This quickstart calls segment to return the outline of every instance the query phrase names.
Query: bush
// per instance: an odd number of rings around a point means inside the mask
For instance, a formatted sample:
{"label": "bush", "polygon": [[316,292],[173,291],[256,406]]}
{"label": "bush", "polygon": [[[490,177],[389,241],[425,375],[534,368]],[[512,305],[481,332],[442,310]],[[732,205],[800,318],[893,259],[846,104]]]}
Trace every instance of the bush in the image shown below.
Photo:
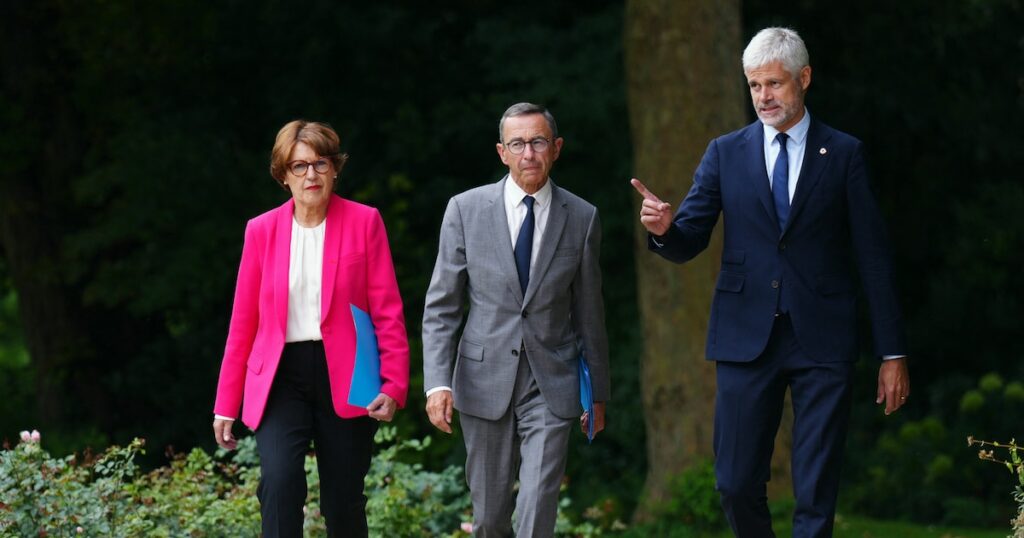
{"label": "bush", "polygon": [[[0,451],[0,538],[27,536],[100,536],[195,537],[258,536],[260,531],[259,503],[256,494],[260,475],[254,437],[242,438],[235,452],[219,450],[212,456],[197,448],[186,454],[173,455],[170,464],[142,474],[134,461],[144,450],[144,441],[137,439],[124,447],[112,446],[98,456],[53,458],[41,448],[39,432],[23,432],[20,444]],[[402,459],[429,448],[431,439],[396,441],[396,428],[387,426],[380,428],[374,440],[381,446],[366,477],[367,517],[371,536],[397,537],[446,537],[465,536],[464,524],[471,519],[471,505],[460,467],[451,466],[440,472],[427,471],[418,463],[406,463]],[[575,524],[564,514],[571,501],[564,497],[560,503],[557,536],[598,537],[611,528],[621,528],[621,523],[601,522],[602,510],[587,509],[584,520]],[[319,480],[314,456],[307,456],[305,463],[309,493],[304,510],[306,535],[319,536],[327,532],[319,508]]]}
{"label": "bush", "polygon": [[724,530],[727,526],[720,506],[719,495],[715,488],[716,480],[712,461],[705,460],[684,471],[671,481],[671,498],[652,511],[655,521],[632,529],[624,536],[662,536],[674,538],[687,538],[715,533]]}
{"label": "bush", "polygon": [[[1017,505],[1016,516],[1010,521],[1013,532],[1012,538],[1024,538],[1024,446],[1017,445],[1015,440],[1011,439],[1008,443],[992,442],[977,440],[968,435],[967,441],[969,447],[976,445],[982,447],[978,454],[979,459],[1001,464],[1015,477],[1017,483],[1013,492],[1013,498]],[[1006,456],[996,453],[997,450],[1005,452]],[[985,450],[986,446],[993,448]]]}
{"label": "bush", "polygon": [[917,420],[895,423],[898,428],[880,433],[854,432],[866,441],[868,437],[878,435],[869,451],[850,453],[851,466],[844,473],[848,486],[844,486],[840,498],[851,511],[877,517],[966,526],[990,526],[1002,523],[1011,504],[1006,496],[990,487],[997,479],[997,470],[980,465],[960,465],[962,455],[950,454],[950,447],[959,445],[967,435],[980,431],[993,436],[1010,438],[1019,427],[1019,418],[1024,410],[1024,400],[1019,395],[1024,388],[1019,381],[1007,381],[997,374],[988,373],[974,382],[959,383],[954,387],[929,387],[933,414]]}
{"label": "bush", "polygon": [[[195,537],[258,536],[260,529],[259,504],[256,493],[260,475],[253,437],[240,440],[238,450],[229,454],[219,449],[215,458],[200,449],[174,456],[169,465],[142,475],[133,460],[144,451],[144,442],[137,439],[125,447],[112,446],[97,458],[52,458],[41,448],[37,434],[34,440],[30,435],[15,447],[0,452],[0,537],[33,536],[191,536]],[[402,452],[422,450],[430,439],[402,441],[383,448],[375,458],[367,477],[368,521],[372,534],[383,536],[446,536],[460,533],[459,526],[469,502],[458,468],[451,467],[440,473],[430,473],[415,465],[398,461]],[[308,456],[305,465],[310,489],[305,509],[307,534],[318,535],[325,530],[319,509],[319,483],[314,456]],[[378,444],[394,441],[394,428],[383,428],[377,433]]]}

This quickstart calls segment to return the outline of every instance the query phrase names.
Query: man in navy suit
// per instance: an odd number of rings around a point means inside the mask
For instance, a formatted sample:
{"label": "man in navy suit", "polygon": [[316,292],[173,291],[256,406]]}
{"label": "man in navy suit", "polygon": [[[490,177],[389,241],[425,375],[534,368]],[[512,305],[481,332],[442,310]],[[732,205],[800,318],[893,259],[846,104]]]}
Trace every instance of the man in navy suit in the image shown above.
{"label": "man in navy suit", "polygon": [[794,30],[769,27],[756,34],[743,53],[743,67],[759,122],[712,140],[695,173],[693,185],[676,213],[635,178],[632,185],[643,195],[641,222],[649,232],[649,248],[669,261],[684,263],[705,249],[720,213],[725,223],[724,246],[710,319],[706,349],[707,359],[716,361],[717,384],[714,441],[717,491],[731,528],[738,537],[773,537],[766,496],[771,456],[787,387],[791,390],[794,414],[792,463],[795,509],[793,527],[794,537],[831,536],[843,448],[850,412],[853,363],[856,357],[856,293],[854,267],[866,296],[873,327],[874,351],[881,359],[876,400],[889,415],[905,403],[910,391],[902,317],[897,301],[883,220],[869,187],[861,141],[811,118],[803,102],[812,77],[806,47]]}

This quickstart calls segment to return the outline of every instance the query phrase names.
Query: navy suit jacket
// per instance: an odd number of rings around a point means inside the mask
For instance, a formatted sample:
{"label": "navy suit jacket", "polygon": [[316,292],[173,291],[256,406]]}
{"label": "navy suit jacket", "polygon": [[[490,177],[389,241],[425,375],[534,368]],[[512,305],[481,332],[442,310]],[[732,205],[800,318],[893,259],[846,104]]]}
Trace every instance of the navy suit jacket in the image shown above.
{"label": "navy suit jacket", "polygon": [[902,317],[893,282],[893,269],[883,220],[870,189],[861,141],[811,118],[802,166],[786,228],[779,228],[765,163],[761,121],[712,140],[695,174],[693,186],[681,204],[666,235],[648,243],[651,249],[672,262],[683,263],[705,250],[720,213],[724,220],[724,245],[709,324],[706,351],[708,360],[751,362],[765,350],[779,306],[789,312],[795,332],[805,352],[819,362],[853,361],[856,357],[856,272],[867,298],[873,328],[874,352],[878,355],[906,355]]}

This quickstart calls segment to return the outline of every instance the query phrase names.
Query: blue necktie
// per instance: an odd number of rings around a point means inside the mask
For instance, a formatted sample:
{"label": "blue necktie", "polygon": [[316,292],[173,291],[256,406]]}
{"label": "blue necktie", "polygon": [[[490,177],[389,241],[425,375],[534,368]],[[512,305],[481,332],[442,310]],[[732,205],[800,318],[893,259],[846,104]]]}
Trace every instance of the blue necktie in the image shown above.
{"label": "blue necktie", "polygon": [[789,162],[786,142],[789,135],[779,132],[776,138],[780,146],[780,150],[774,165],[773,174],[773,183],[772,188],[775,207],[780,230],[784,230],[789,216],[790,208],[790,204],[788,182]]}
{"label": "blue necktie", "polygon": [[514,255],[521,289],[524,294],[528,286],[534,229],[535,225],[534,206],[535,199],[528,195],[523,198],[523,202],[527,207],[527,212],[520,229],[514,250]]}

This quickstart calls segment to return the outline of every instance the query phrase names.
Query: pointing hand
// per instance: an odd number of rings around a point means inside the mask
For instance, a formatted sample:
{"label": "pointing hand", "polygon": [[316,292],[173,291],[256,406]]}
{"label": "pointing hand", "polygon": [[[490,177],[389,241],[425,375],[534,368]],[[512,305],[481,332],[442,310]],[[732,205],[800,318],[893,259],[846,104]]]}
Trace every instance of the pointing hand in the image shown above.
{"label": "pointing hand", "polygon": [[652,234],[656,236],[662,236],[666,234],[671,226],[672,216],[672,210],[670,204],[664,202],[648,190],[640,180],[634,178],[630,181],[633,186],[644,198],[642,204],[640,212],[640,220],[642,225]]}

